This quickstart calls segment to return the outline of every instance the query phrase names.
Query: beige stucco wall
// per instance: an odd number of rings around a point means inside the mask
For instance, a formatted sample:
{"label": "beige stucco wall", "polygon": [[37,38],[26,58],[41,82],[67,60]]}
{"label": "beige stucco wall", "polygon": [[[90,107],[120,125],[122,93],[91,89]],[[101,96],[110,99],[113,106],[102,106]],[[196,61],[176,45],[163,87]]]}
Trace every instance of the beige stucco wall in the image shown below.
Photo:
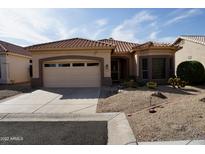
{"label": "beige stucco wall", "polygon": [[6,57],[7,69],[7,83],[19,83],[28,82],[30,81],[29,68],[30,62],[28,61],[32,58],[29,57],[17,55],[9,54],[8,53]]}
{"label": "beige stucco wall", "polygon": [[108,65],[109,67],[107,70],[105,66],[104,67],[104,77],[111,77],[111,50],[88,50],[90,51],[84,50],[80,50],[76,51],[33,51],[32,53],[33,71],[33,78],[39,78],[39,59],[47,58],[51,57],[62,56],[71,55],[86,56],[99,57],[104,59],[104,65]]}
{"label": "beige stucco wall", "polygon": [[183,40],[180,42],[180,46],[184,47],[183,48],[176,52],[175,57],[175,72],[177,68],[177,67],[181,62],[189,60],[196,60],[202,63],[204,66],[205,68],[205,45],[203,45],[189,41],[185,40]]}
{"label": "beige stucco wall", "polygon": [[139,76],[139,57],[142,56],[155,56],[153,55],[158,56],[159,54],[159,56],[163,55],[166,56],[166,55],[170,56],[174,56],[175,52],[176,51],[169,50],[165,50],[166,49],[162,50],[149,50],[138,52],[136,52],[134,58],[135,56],[136,69],[135,67],[137,76]]}

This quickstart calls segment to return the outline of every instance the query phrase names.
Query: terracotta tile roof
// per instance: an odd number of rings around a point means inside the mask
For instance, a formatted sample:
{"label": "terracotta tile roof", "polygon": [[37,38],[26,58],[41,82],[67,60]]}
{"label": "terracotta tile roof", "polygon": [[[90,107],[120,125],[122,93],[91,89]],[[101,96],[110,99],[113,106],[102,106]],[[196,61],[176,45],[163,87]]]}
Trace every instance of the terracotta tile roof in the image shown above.
{"label": "terracotta tile roof", "polygon": [[127,53],[132,51],[132,47],[137,46],[135,45],[139,45],[140,44],[129,42],[117,40],[115,40],[111,38],[109,39],[105,39],[99,40],[99,41],[115,45],[116,47],[114,51],[116,53]]}
{"label": "terracotta tile roof", "polygon": [[73,39],[69,39],[57,41],[51,42],[40,44],[30,46],[26,47],[26,49],[31,50],[36,50],[47,49],[66,48],[64,49],[69,48],[113,48],[113,49],[116,47],[110,44],[98,41],[91,40],[80,38],[71,38]]}
{"label": "terracotta tile roof", "polygon": [[0,52],[10,52],[18,54],[27,56],[31,56],[31,53],[23,48],[23,47],[18,46],[7,42],[3,41],[0,40]]}
{"label": "terracotta tile roof", "polygon": [[170,47],[178,47],[170,43],[155,42],[150,41],[148,42],[144,43],[133,47],[133,49],[150,48],[148,47],[163,47],[161,48],[165,47],[163,48]]}
{"label": "terracotta tile roof", "polygon": [[183,35],[179,37],[174,43],[178,42],[180,39],[189,40],[190,41],[204,45],[205,45],[205,35]]}

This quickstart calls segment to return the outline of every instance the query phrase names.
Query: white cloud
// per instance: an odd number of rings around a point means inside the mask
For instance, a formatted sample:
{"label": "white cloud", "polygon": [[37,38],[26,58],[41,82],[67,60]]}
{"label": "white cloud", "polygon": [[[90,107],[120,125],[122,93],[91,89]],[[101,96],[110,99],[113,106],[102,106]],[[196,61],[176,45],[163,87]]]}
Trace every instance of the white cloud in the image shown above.
{"label": "white cloud", "polygon": [[199,15],[202,13],[200,9],[188,9],[190,10],[184,9],[178,9],[171,12],[171,13],[167,15],[167,18],[170,18],[172,15],[172,18],[165,21],[165,24],[160,23],[162,22],[157,23],[159,31],[152,31],[154,32],[150,33],[149,38],[152,40],[163,42],[173,42],[176,38],[176,36],[164,36],[166,37],[161,36],[161,37],[157,35],[163,30],[164,26],[170,25],[176,23],[183,21],[185,19],[190,18],[194,16]]}
{"label": "white cloud", "polygon": [[146,11],[143,11],[136,14],[136,15],[131,18],[126,20],[119,25],[113,29],[111,36],[114,38],[123,40],[132,41],[139,41],[139,39],[137,37],[139,33],[143,31],[144,26],[145,26],[150,24],[146,24],[153,21],[157,18]]}
{"label": "white cloud", "polygon": [[25,40],[28,42],[35,43],[42,41],[41,42],[49,41],[50,39],[46,36],[39,33],[37,32],[39,32],[46,28],[46,24],[47,20],[44,19],[44,15],[43,17],[40,13],[44,14],[45,13],[44,11],[38,12],[36,12],[32,10],[28,11],[29,10],[13,9],[0,9],[0,37],[4,37],[16,39]]}
{"label": "white cloud", "polygon": [[108,24],[108,20],[104,18],[102,19],[96,20],[90,23],[80,24],[77,26],[71,26],[69,21],[73,21],[72,17],[67,17],[63,17],[54,9],[0,9],[0,38],[3,38],[11,40],[17,40],[22,43],[18,45],[27,45],[46,42],[54,40],[71,38],[72,37],[84,37],[92,39],[96,39],[100,34],[106,30],[105,26]]}
{"label": "white cloud", "polygon": [[156,27],[157,25],[157,21],[155,21],[149,24],[151,25],[148,26],[152,27]]}
{"label": "white cloud", "polygon": [[196,15],[197,15],[201,14],[201,10],[199,9],[191,9],[187,11],[182,11],[176,10],[178,11],[178,15],[173,18],[169,20],[165,23],[165,26],[168,25],[182,21],[184,19],[195,16]]}
{"label": "white cloud", "polygon": [[[90,39],[96,40],[96,38],[97,40],[100,35],[101,34],[106,31],[106,28],[102,28],[100,29],[95,30],[97,31],[93,31],[95,32],[91,34],[93,35],[88,34],[91,36]],[[91,33],[91,32],[90,31],[90,33]]]}
{"label": "white cloud", "polygon": [[170,25],[174,23],[176,23],[188,18],[201,14],[201,10],[199,9],[178,9],[165,16],[166,17],[165,21],[162,20],[157,16],[147,11],[142,11],[138,13],[134,16],[129,19],[124,20],[121,24],[117,25],[112,31],[111,36],[114,38],[123,40],[139,42],[139,43],[149,41],[149,40],[153,41],[168,42],[172,42],[174,41],[176,37],[172,36],[162,36],[163,32],[164,29],[166,25]]}
{"label": "white cloud", "polygon": [[4,39],[5,38],[13,39],[14,41],[21,42],[28,45],[37,43],[41,43],[54,40],[71,38],[72,37],[82,37],[92,39],[98,39],[104,36],[110,32],[110,36],[116,39],[139,42],[142,42],[150,40],[161,41],[166,41],[164,42],[175,40],[174,36],[161,36],[164,29],[166,25],[170,25],[174,23],[178,23],[184,19],[195,16],[201,13],[201,9],[180,9],[176,10],[169,14],[164,17],[168,17],[163,21],[158,17],[152,13],[148,11],[142,11],[137,13],[133,16],[124,20],[118,25],[113,25],[116,26],[112,29],[110,29],[110,25],[113,26],[112,23],[108,25],[108,21],[111,21],[106,18],[100,18],[92,21],[88,21],[84,23],[79,22],[80,18],[89,18],[82,13],[78,14],[77,12],[73,13],[68,10],[62,13],[61,10],[49,9],[0,9],[0,38]]}
{"label": "white cloud", "polygon": [[[59,28],[57,34],[58,39],[67,39],[71,37],[80,37],[78,36],[77,36],[79,29],[75,27],[76,28],[70,28],[69,30],[65,28]],[[58,26],[61,27],[65,27],[63,26]]]}
{"label": "white cloud", "polygon": [[158,31],[154,31],[150,33],[149,38],[149,39],[153,40],[157,39],[157,34],[160,32]]}
{"label": "white cloud", "polygon": [[95,21],[96,24],[101,27],[107,25],[108,24],[108,20],[104,18],[103,19],[99,19]]}
{"label": "white cloud", "polygon": [[152,31],[148,37],[148,40],[152,41],[167,42],[172,43],[176,38],[177,37],[171,36],[161,37],[157,35],[161,32],[159,31],[153,31],[153,33]]}
{"label": "white cloud", "polygon": [[59,39],[65,39],[75,37],[86,38],[96,40],[94,39],[98,39],[101,34],[107,30],[106,28],[96,28],[96,27],[92,22],[92,25],[82,25],[78,27],[73,28],[68,31],[66,31],[62,29],[60,30],[58,34],[59,34]]}

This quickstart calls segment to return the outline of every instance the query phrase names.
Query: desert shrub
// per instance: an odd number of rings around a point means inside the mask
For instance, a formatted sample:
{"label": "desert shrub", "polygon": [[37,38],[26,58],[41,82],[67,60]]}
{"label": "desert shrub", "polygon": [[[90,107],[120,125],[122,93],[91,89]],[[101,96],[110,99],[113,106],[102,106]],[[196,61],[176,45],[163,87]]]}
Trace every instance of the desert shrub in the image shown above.
{"label": "desert shrub", "polygon": [[180,79],[190,83],[191,84],[200,84],[204,82],[205,81],[204,77],[205,75],[205,71],[204,67],[200,62],[196,61],[187,61],[180,63],[177,68],[177,75]]}
{"label": "desert shrub", "polygon": [[180,79],[181,78],[176,77],[174,78],[169,78],[168,83],[169,84],[175,88],[178,87],[178,88],[185,87],[187,84],[187,82]]}
{"label": "desert shrub", "polygon": [[128,77],[124,79],[120,79],[120,82],[123,83],[132,81],[136,82],[136,77],[132,76],[128,76]]}
{"label": "desert shrub", "polygon": [[132,80],[136,81],[136,77],[134,76],[130,76],[125,80],[127,81],[131,81]]}
{"label": "desert shrub", "polygon": [[134,80],[130,80],[128,81],[124,81],[122,85],[127,88],[137,88],[137,84]]}
{"label": "desert shrub", "polygon": [[155,82],[148,82],[147,81],[146,86],[151,89],[155,89],[157,87],[157,83]]}
{"label": "desert shrub", "polygon": [[138,86],[140,87],[144,87],[146,84],[146,82],[144,81],[137,81]]}

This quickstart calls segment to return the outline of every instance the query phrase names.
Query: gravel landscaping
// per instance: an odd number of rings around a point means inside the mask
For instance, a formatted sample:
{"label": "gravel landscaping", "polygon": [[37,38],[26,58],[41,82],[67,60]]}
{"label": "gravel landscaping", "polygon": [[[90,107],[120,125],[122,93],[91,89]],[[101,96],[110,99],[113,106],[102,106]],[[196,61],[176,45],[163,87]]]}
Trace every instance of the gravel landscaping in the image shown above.
{"label": "gravel landscaping", "polygon": [[[129,89],[123,90],[116,94],[109,96],[109,88],[103,90],[101,99],[99,101],[97,108],[97,112],[125,112],[135,135],[136,139],[139,141],[166,141],[175,140],[198,139],[205,139],[205,102],[203,101],[205,97],[205,86],[197,87],[187,86],[182,89],[175,89],[169,86],[160,86],[155,90],[150,90],[145,87],[141,87],[136,89]],[[157,91],[163,92],[161,93],[168,98],[163,99],[155,96],[150,97],[150,95]],[[154,107],[155,113],[150,113],[149,109]],[[151,107],[150,104],[150,98],[151,100]]]}
{"label": "gravel landscaping", "polygon": [[23,93],[27,93],[32,91],[32,90],[29,84],[19,84],[17,85],[0,85],[0,100],[13,96]]}

